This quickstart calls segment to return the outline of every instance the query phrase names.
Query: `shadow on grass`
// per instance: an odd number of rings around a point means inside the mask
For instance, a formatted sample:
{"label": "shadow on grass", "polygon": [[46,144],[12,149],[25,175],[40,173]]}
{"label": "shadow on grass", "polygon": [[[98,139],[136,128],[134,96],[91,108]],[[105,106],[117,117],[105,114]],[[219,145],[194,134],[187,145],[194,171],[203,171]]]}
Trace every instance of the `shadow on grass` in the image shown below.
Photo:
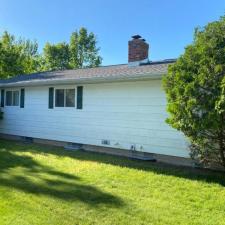
{"label": "shadow on grass", "polygon": [[[220,172],[212,171],[204,169],[198,169],[187,167],[181,167],[169,165],[161,163],[148,162],[136,160],[132,160],[124,157],[114,156],[104,154],[87,152],[81,151],[72,151],[64,150],[63,148],[59,148],[40,145],[26,145],[19,143],[17,143],[16,151],[26,151],[34,153],[43,154],[50,154],[54,155],[58,157],[68,157],[73,158],[78,160],[98,162],[117,166],[130,168],[152,172],[158,174],[178,177],[186,179],[200,181],[210,183],[216,183],[221,185],[225,187],[225,172]],[[12,151],[15,150],[15,143],[12,143],[12,147],[10,148]],[[8,141],[4,142],[8,146]]]}
{"label": "shadow on grass", "polygon": [[[111,194],[106,193],[95,187],[91,185],[83,184],[78,176],[73,175],[58,171],[46,166],[40,164],[31,157],[18,154],[15,152],[27,152],[30,150],[30,146],[26,145],[18,145],[14,143],[5,142],[0,141],[0,186],[12,188],[28,193],[47,196],[64,200],[69,201],[79,201],[95,206],[102,204],[108,205],[112,207],[121,207],[124,205],[123,201],[119,198]],[[39,151],[39,154],[42,148],[32,148],[32,151]],[[14,167],[17,170],[13,170]],[[43,152],[44,154],[44,147]]]}

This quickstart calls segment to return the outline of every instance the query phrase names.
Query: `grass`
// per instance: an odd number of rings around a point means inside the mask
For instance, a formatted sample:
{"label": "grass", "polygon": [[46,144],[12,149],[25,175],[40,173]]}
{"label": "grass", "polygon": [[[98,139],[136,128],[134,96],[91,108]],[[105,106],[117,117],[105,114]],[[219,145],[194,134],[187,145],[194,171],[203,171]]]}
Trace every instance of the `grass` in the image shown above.
{"label": "grass", "polygon": [[183,224],[198,225],[225,224],[225,174],[186,168],[173,167],[155,163],[136,161],[118,157],[78,151],[74,152],[68,151],[58,148],[19,143],[0,140],[0,225],[70,225],[80,224],[133,225],[151,224],[164,225],[175,225]]}

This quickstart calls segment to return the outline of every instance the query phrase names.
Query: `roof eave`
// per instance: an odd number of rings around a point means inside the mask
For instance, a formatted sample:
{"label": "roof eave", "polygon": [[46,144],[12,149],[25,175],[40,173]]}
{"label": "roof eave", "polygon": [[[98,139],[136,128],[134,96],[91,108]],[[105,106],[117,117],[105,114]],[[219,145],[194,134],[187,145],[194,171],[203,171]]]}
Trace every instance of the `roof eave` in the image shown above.
{"label": "roof eave", "polygon": [[132,81],[145,80],[157,79],[161,79],[162,77],[165,73],[159,73],[151,74],[153,73],[149,74],[145,74],[133,76],[128,75],[118,76],[112,77],[114,76],[104,77],[99,77],[85,78],[73,79],[75,78],[63,79],[50,79],[36,80],[24,81],[9,83],[0,83],[0,88],[13,87],[17,87],[36,86],[42,86],[57,85],[59,84],[64,85],[73,83],[80,84],[86,84],[99,83],[118,82]]}

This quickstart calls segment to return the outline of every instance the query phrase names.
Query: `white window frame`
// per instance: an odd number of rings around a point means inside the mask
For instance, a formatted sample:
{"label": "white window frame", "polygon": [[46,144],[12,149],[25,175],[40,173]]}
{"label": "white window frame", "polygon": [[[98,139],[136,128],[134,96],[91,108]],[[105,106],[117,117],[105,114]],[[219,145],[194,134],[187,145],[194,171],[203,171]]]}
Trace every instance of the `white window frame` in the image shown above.
{"label": "white window frame", "polygon": [[[76,87],[72,86],[74,87],[60,87],[54,88],[54,108],[60,109],[61,108],[63,109],[68,108],[72,109],[75,108],[76,110],[76,95],[77,95],[76,91]],[[69,89],[74,89],[75,96],[74,97],[74,106],[66,106],[66,90],[71,90]],[[64,90],[64,106],[56,106],[56,91],[59,90]]]}
{"label": "white window frame", "polygon": [[[8,107],[20,107],[20,90],[18,89],[11,89],[9,90],[5,90],[5,106]],[[12,105],[7,105],[7,92],[12,92],[12,99],[11,98],[12,102]],[[19,93],[18,98],[18,105],[13,105],[14,99],[14,93],[13,95],[14,92],[18,92]]]}

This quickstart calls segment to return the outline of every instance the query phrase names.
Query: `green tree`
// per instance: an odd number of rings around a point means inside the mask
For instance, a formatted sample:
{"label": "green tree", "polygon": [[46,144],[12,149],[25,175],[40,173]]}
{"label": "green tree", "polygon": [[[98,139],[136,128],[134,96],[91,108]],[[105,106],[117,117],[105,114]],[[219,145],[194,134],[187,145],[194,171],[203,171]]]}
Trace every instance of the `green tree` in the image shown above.
{"label": "green tree", "polygon": [[164,85],[168,101],[168,105],[169,117],[167,121],[171,126],[183,132],[190,140],[191,144],[190,148],[192,157],[196,158],[205,163],[219,163],[225,167],[225,17],[221,17],[219,21],[213,22],[201,29],[196,29],[193,43],[186,47],[184,54],[179,57],[175,64],[169,67],[168,75],[164,77]]}
{"label": "green tree", "polygon": [[44,70],[58,70],[69,69],[70,67],[69,63],[70,59],[69,45],[63,42],[64,43],[60,43],[53,45],[49,44],[51,43],[46,43],[43,53],[43,62],[44,60],[43,66]]}
{"label": "green tree", "polygon": [[35,41],[33,42],[29,40],[20,39],[16,40],[14,35],[9,34],[8,32],[4,32],[2,36],[0,38],[0,78],[9,78],[16,75],[21,74],[27,74],[38,71],[38,65],[39,67],[38,60],[38,45]]}
{"label": "green tree", "polygon": [[69,44],[70,52],[70,64],[72,68],[94,67],[99,66],[101,63],[102,59],[98,54],[100,49],[96,47],[97,43],[96,37],[91,31],[89,34],[86,28],[80,28],[80,30],[78,31],[73,32],[70,38],[70,46]]}
{"label": "green tree", "polygon": [[38,53],[38,45],[36,41],[33,42],[28,39],[29,40],[21,39],[20,39],[18,43],[19,53],[20,53],[19,62],[21,65],[23,69],[23,73],[26,74],[28,74],[34,72],[38,72],[40,69],[40,56]]}
{"label": "green tree", "polygon": [[70,43],[68,44],[64,42],[53,45],[47,43],[44,48],[44,53],[42,58],[44,63],[43,68],[45,70],[56,70],[71,69],[89,67],[95,67],[100,65],[102,60],[98,53],[100,49],[96,47],[97,43],[96,37],[91,31],[89,34],[86,28],[81,28],[80,30],[72,33],[70,39]]}
{"label": "green tree", "polygon": [[91,67],[100,66],[102,59],[98,54],[99,50],[96,46],[97,45],[96,36],[92,32],[88,33],[86,28],[81,28],[78,33],[77,31],[73,33],[70,38],[70,43],[68,44],[64,42],[62,43],[54,44],[46,43],[42,55],[38,55],[38,46],[37,42],[19,38],[20,39],[16,39],[14,35],[9,34],[8,32],[4,32],[0,39],[0,79],[9,78],[21,74],[29,74],[35,72],[50,70],[59,70],[75,68]]}
{"label": "green tree", "polygon": [[1,78],[7,78],[13,76],[13,75],[21,73],[22,71],[21,67],[18,64],[18,59],[19,55],[18,48],[16,48],[15,43],[15,37],[6,32],[4,32],[0,39],[0,74]]}

